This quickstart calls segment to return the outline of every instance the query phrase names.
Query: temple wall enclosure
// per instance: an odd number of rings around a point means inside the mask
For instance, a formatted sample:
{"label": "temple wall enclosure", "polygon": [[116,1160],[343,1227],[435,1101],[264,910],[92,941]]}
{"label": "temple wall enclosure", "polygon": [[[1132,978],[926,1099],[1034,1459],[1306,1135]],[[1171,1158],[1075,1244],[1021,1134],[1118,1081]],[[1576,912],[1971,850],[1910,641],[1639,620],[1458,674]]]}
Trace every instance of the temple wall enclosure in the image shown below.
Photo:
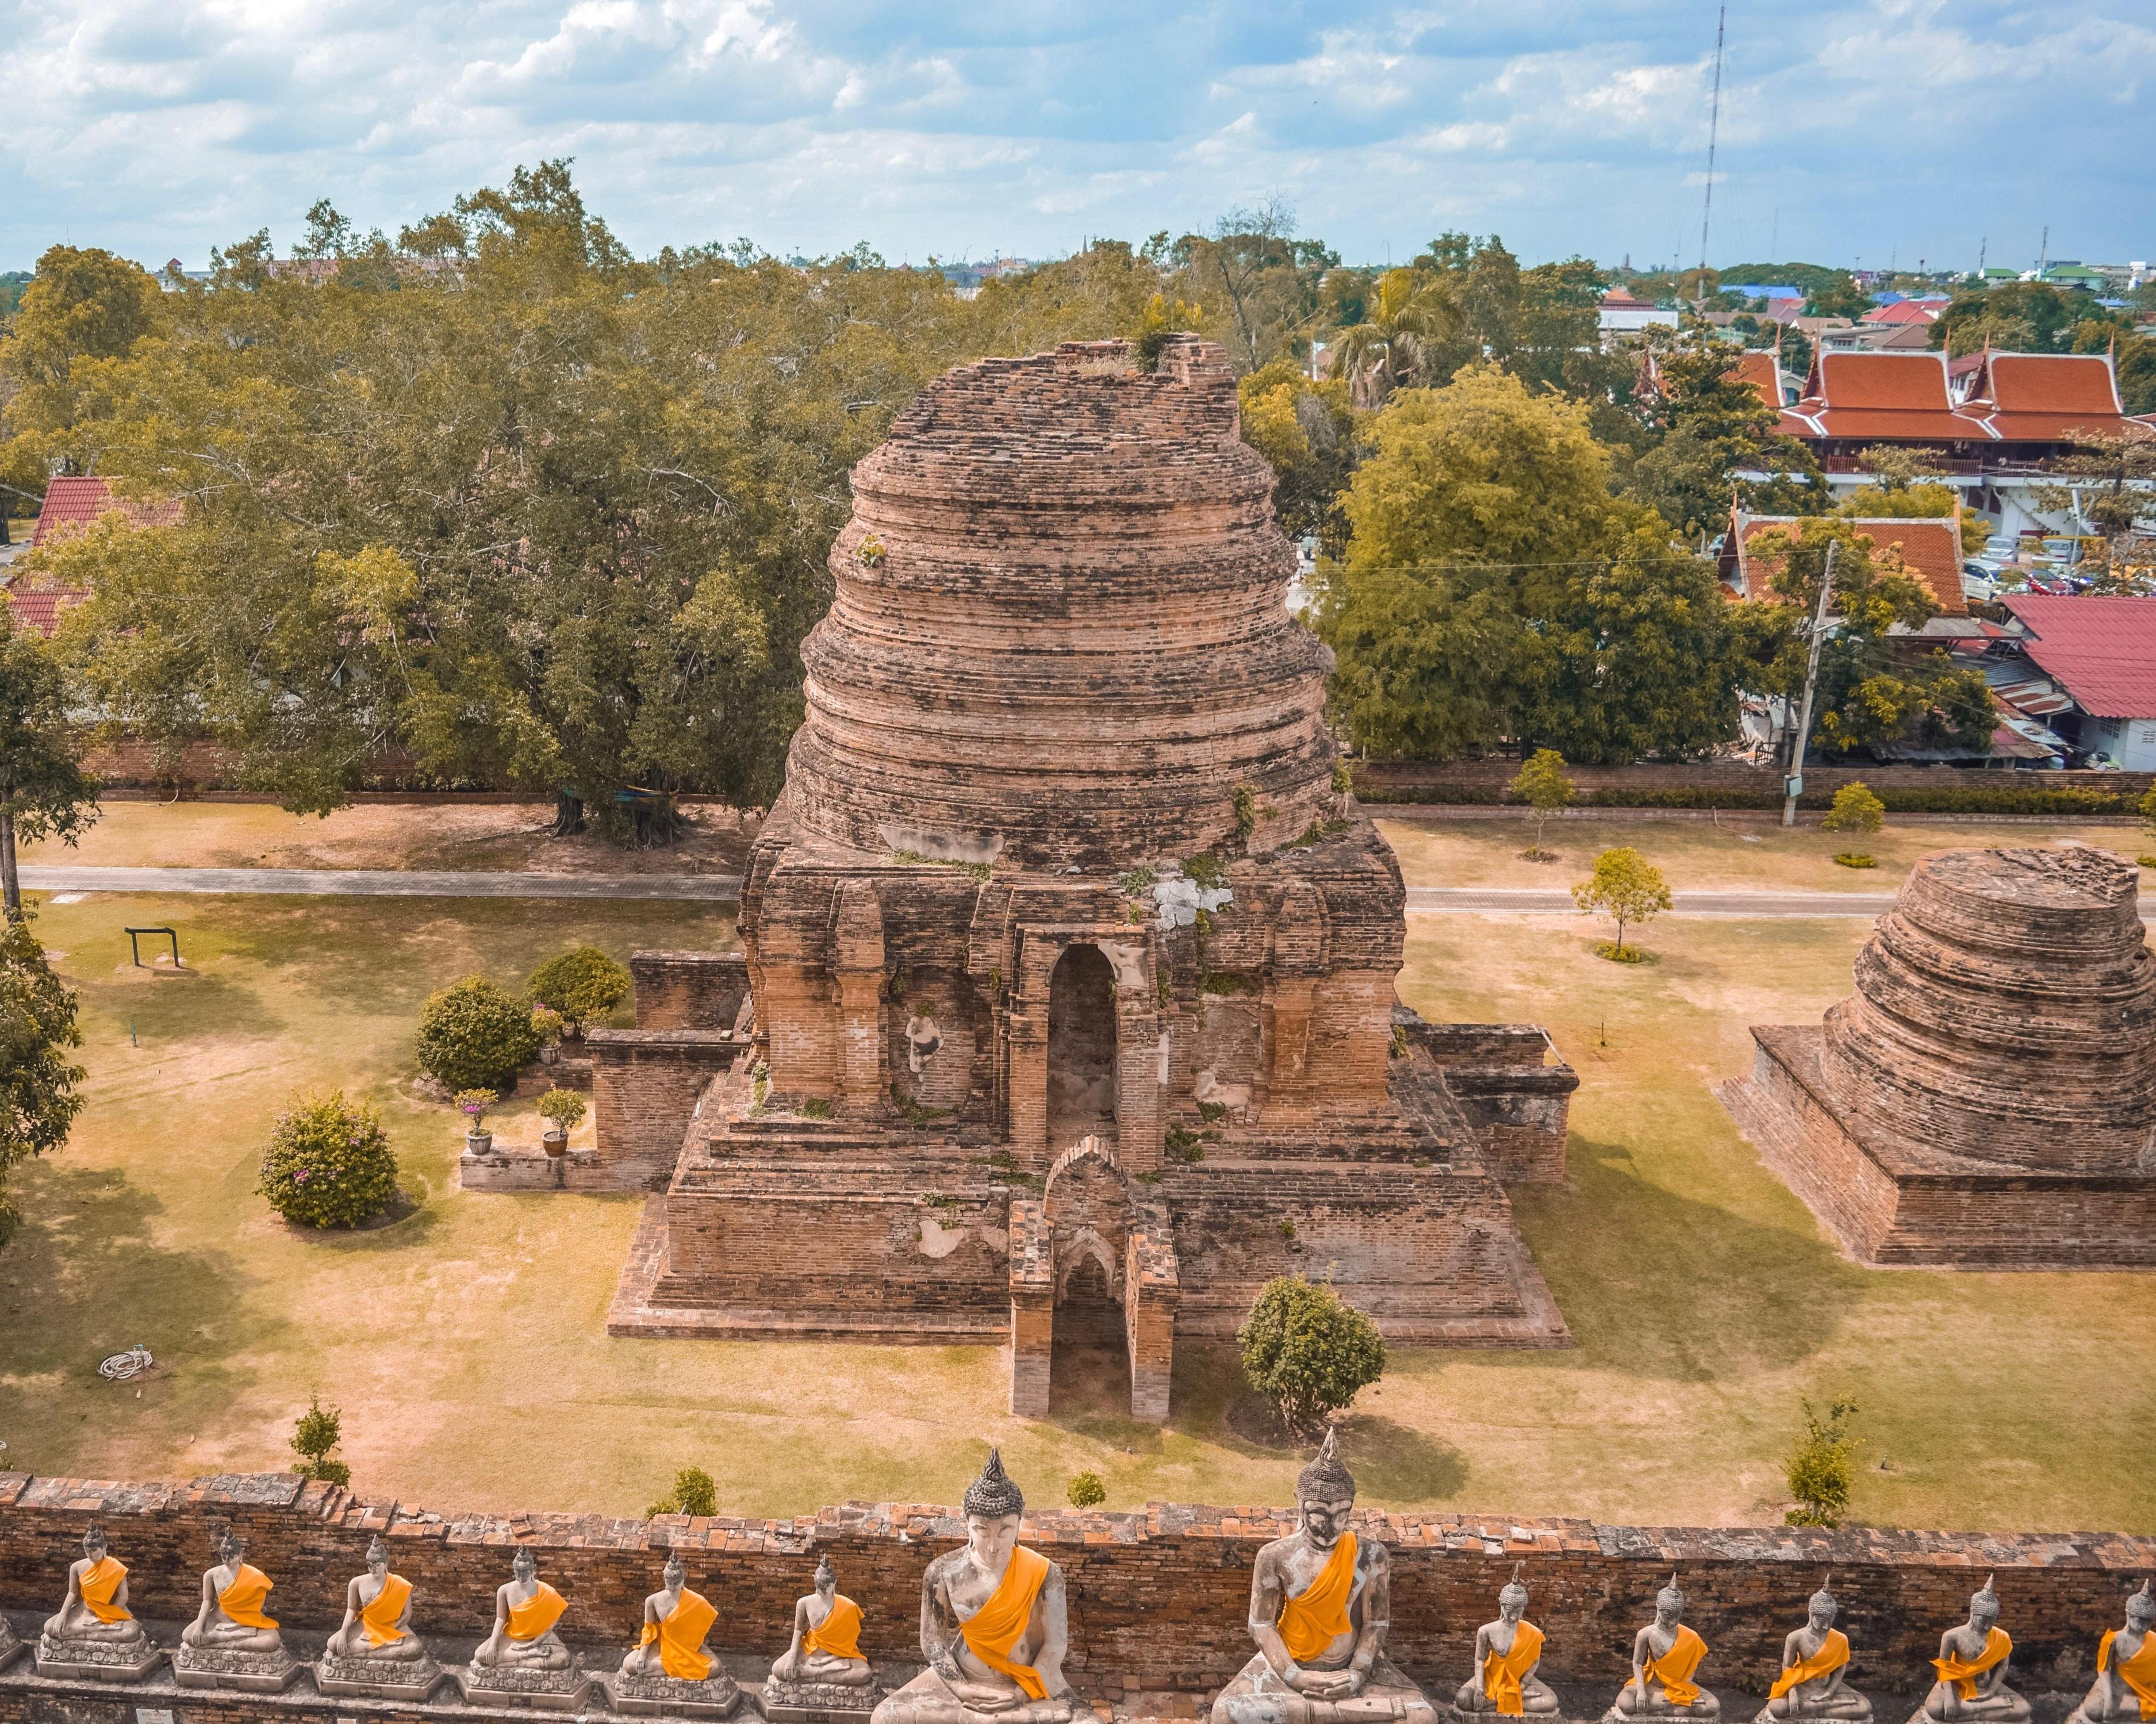
{"label": "temple wall enclosure", "polygon": [[[724,1653],[767,1658],[785,1646],[794,1601],[824,1552],[867,1616],[862,1646],[873,1660],[913,1660],[922,1568],[963,1536],[954,1508],[855,1503],[790,1520],[668,1517],[650,1521],[539,1512],[487,1516],[358,1501],[344,1491],[278,1473],[142,1485],[0,1474],[0,1603],[42,1616],[57,1605],[84,1527],[96,1520],[126,1564],[136,1614],[168,1620],[192,1614],[213,1529],[235,1524],[253,1561],[276,1580],[275,1603],[288,1630],[322,1632],[338,1622],[343,1589],[377,1532],[418,1594],[413,1626],[449,1656],[485,1632],[514,1546],[527,1543],[569,1604],[562,1630],[572,1642],[625,1646],[669,1547],[681,1552],[690,1582],[721,1607],[711,1644]],[[2094,1533],[1976,1535],[1854,1529],[1631,1527],[1567,1518],[1360,1512],[1355,1522],[1391,1545],[1394,1574],[1390,1644],[1411,1671],[1465,1673],[1476,1626],[1491,1617],[1496,1593],[1519,1562],[1548,1641],[1544,1669],[1556,1680],[1621,1681],[1631,1638],[1674,1565],[1688,1598],[1686,1618],[1708,1640],[1716,1687],[1763,1693],[1785,1635],[1830,1568],[1854,1649],[1852,1681],[1888,1691],[1917,1686],[1943,1629],[1963,1619],[1969,1594],[1994,1571],[2019,1684],[2041,1690],[2087,1682],[2098,1634],[2116,1624],[2122,1598],[2156,1567],[2156,1539]],[[1070,1584],[1073,1677],[1088,1691],[1208,1691],[1230,1677],[1250,1655],[1245,1626],[1251,1561],[1260,1544],[1293,1529],[1288,1510],[1152,1505],[1140,1513],[1028,1512],[1023,1536],[1062,1565]],[[0,1692],[0,1720],[25,1718],[18,1700]]]}

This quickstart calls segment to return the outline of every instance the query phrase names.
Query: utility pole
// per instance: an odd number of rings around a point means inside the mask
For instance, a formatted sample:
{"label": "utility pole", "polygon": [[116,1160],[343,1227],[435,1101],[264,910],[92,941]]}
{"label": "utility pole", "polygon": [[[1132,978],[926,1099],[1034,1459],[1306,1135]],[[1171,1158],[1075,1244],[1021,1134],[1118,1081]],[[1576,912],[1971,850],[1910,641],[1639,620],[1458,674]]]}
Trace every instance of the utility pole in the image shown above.
{"label": "utility pole", "polygon": [[2048,223],[2042,228],[2042,235],[2040,244],[2040,254],[2037,265],[2036,275],[2038,280],[2041,280],[2048,262]]}
{"label": "utility pole", "polygon": [[1833,575],[1840,543],[1839,538],[1830,541],[1815,613],[1811,626],[1806,672],[1799,720],[1794,730],[1789,771],[1785,777],[1785,800],[1782,824],[1786,828],[1795,826],[1798,803],[1803,789],[1802,770],[1815,696],[1820,655],[1827,629],[1827,617],[1832,589]]}
{"label": "utility pole", "polygon": [[1695,313],[1703,309],[1710,220],[1718,134],[1719,90],[1722,75],[1727,5],[1718,8],[1717,42],[1705,196],[1703,204],[1700,262],[1695,303]]}

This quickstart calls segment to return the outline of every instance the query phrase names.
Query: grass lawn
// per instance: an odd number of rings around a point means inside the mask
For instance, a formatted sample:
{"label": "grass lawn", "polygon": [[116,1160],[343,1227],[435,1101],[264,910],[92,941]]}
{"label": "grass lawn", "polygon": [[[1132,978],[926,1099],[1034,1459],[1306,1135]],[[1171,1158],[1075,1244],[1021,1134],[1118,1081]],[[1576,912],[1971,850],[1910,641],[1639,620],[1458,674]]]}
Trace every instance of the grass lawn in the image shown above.
{"label": "grass lawn", "polygon": [[[439,1508],[639,1510],[689,1463],[711,1471],[730,1511],[786,1514],[850,1497],[952,1501],[993,1440],[1040,1501],[1091,1467],[1120,1507],[1156,1497],[1234,1503],[1286,1501],[1299,1458],[1260,1451],[1222,1429],[1235,1373],[1220,1352],[1186,1359],[1166,1431],[1111,1417],[1012,1421],[1001,1350],[608,1339],[603,1325],[640,1198],[465,1194],[451,1188],[461,1121],[410,1090],[409,1027],[426,990],[475,967],[509,981],[577,936],[613,949],[728,944],[729,916],[700,905],[97,896],[43,910],[38,928],[82,996],[91,1101],[68,1148],[16,1177],[24,1229],[0,1255],[0,1430],[9,1464],[49,1474],[177,1477],[289,1465],[285,1439],[311,1391],[341,1409],[357,1488]],[[1747,1065],[1746,1023],[1810,1016],[1844,991],[1861,923],[1670,920],[1645,931],[1656,962],[1624,967],[1594,958],[1585,919],[1412,917],[1404,996],[1432,1016],[1546,1021],[1582,1074],[1568,1185],[1519,1193],[1521,1222],[1579,1343],[1568,1352],[1403,1352],[1356,1412],[1348,1449],[1373,1501],[1704,1525],[1778,1517],[1779,1469],[1804,1396],[1856,1395],[1867,1443],[1856,1505],[1861,1518],[1929,1526],[2156,1529],[2156,1488],[2141,1457],[2156,1407],[2150,1277],[1865,1271],[1845,1262],[1736,1135],[1707,1085]],[[338,1085],[380,1101],[419,1207],[395,1226],[360,1234],[302,1236],[274,1219],[251,1188],[266,1123],[293,1089]],[[136,979],[121,926],[171,921],[199,977]],[[139,1340],[162,1362],[141,1386],[101,1383],[97,1359]]]}
{"label": "grass lawn", "polygon": [[[1917,857],[1934,850],[1972,847],[2047,847],[2064,840],[2088,844],[2131,858],[2156,850],[2156,842],[2133,826],[1996,823],[1889,824],[1871,835],[1826,833],[1815,822],[1787,829],[1769,819],[1667,820],[1600,818],[1583,812],[1549,821],[1543,846],[1558,857],[1553,863],[1521,860],[1534,834],[1531,821],[1428,815],[1414,819],[1381,818],[1379,826],[1396,849],[1409,882],[1414,885],[1562,888],[1588,875],[1599,851],[1618,844],[1635,848],[1662,870],[1672,889],[1887,892],[1896,889]],[[1871,854],[1878,865],[1871,870],[1847,869],[1831,859],[1844,850]]]}

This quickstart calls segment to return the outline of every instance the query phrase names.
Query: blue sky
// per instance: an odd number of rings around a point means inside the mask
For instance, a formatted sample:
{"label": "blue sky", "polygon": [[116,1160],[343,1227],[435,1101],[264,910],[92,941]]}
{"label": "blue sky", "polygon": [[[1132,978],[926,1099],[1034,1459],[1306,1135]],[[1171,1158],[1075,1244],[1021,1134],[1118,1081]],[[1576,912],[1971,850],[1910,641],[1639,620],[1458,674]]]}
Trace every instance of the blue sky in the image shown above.
{"label": "blue sky", "polygon": [[[1716,9],[1712,3],[1491,0],[1179,6],[1172,0],[0,0],[0,268],[22,267],[61,239],[199,268],[211,246],[268,225],[282,250],[324,194],[362,228],[413,221],[526,162],[570,154],[590,203],[636,250],[746,235],[775,251],[829,251],[865,239],[891,258],[1061,254],[1091,235],[1203,228],[1227,209],[1279,198],[1353,262],[1405,258],[1446,227],[1499,233],[1526,258],[1697,259]],[[2126,261],[2156,254],[2156,6],[2148,0],[1741,0],[1731,6],[1712,259],[1799,257],[1845,264],[2000,262],[2028,267],[2049,224],[2051,256]]]}

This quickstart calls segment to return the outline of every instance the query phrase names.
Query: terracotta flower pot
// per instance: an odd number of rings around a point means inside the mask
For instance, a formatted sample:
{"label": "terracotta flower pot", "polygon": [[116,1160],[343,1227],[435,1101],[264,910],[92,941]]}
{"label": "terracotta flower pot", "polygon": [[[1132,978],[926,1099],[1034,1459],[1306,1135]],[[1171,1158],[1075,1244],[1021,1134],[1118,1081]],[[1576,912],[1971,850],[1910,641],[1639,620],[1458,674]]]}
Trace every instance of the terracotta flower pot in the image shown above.
{"label": "terracotta flower pot", "polygon": [[566,1155],[567,1149],[567,1132],[558,1129],[547,1131],[542,1138],[542,1145],[545,1153],[551,1157],[561,1157]]}

